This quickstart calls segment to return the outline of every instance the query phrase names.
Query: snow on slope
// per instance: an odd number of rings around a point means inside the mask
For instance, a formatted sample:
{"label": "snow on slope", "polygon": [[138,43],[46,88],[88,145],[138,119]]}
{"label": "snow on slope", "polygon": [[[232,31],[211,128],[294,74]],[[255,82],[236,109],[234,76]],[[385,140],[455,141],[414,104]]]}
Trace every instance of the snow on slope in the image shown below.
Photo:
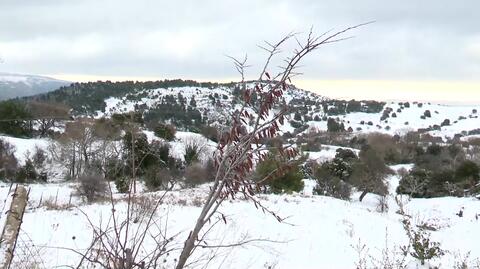
{"label": "snow on slope", "polygon": [[[384,107],[390,107],[394,110],[386,120],[381,121],[382,113],[350,113],[346,115],[332,116],[331,117],[340,119],[344,124],[346,129],[350,126],[356,133],[380,132],[390,134],[404,134],[409,131],[415,131],[419,129],[431,127],[435,125],[440,126],[445,119],[450,119],[450,125],[441,127],[440,131],[436,130],[428,131],[431,135],[451,138],[456,134],[460,134],[465,131],[469,131],[480,128],[480,114],[471,112],[475,109],[480,111],[480,106],[453,106],[437,104],[430,104],[424,103],[421,108],[415,104],[411,104],[410,108],[403,108],[401,113],[396,111],[401,107],[398,103],[389,103]],[[310,127],[325,130],[327,129],[327,121],[322,121],[318,122],[312,121],[309,123]],[[421,120],[421,117],[426,110],[430,110],[431,116]],[[394,112],[397,117],[391,117]],[[371,121],[372,125],[366,124]]]}
{"label": "snow on slope", "polygon": [[4,140],[16,147],[15,148],[15,150],[14,154],[17,159],[20,163],[20,164],[24,164],[25,161],[28,154],[32,155],[35,151],[36,146],[37,147],[46,150],[50,142],[49,140],[43,139],[29,139],[17,138],[6,136],[1,136],[0,134],[0,139]]}
{"label": "snow on slope", "polygon": [[141,90],[132,95],[132,96],[136,97],[129,100],[126,96],[121,98],[112,97],[105,100],[106,106],[105,113],[97,112],[97,115],[101,116],[105,115],[108,116],[117,113],[123,113],[135,110],[134,109],[135,105],[144,105],[148,108],[151,108],[160,103],[165,96],[172,95],[176,98],[179,92],[186,99],[188,104],[193,96],[196,101],[196,107],[202,111],[206,110],[210,111],[214,107],[208,95],[216,95],[220,103],[220,107],[227,111],[231,106],[232,97],[230,89],[226,87],[223,87],[211,89],[202,87],[177,87],[168,89],[163,88],[147,90]]}
{"label": "snow on slope", "polygon": [[[455,134],[459,134],[480,128],[480,118],[478,113],[473,113],[474,110],[480,111],[480,106],[444,105],[438,104],[422,103],[421,107],[415,102],[406,107],[401,103],[393,102],[387,103],[384,108],[391,107],[390,117],[385,120],[381,120],[382,112],[374,113],[355,112],[344,115],[328,116],[318,104],[327,98],[293,87],[287,90],[284,96],[287,103],[300,100],[310,100],[309,111],[321,111],[319,112],[309,112],[312,117],[316,115],[337,118],[342,121],[347,129],[351,127],[355,132],[379,132],[391,134],[404,134],[409,131],[415,131],[441,125],[446,118],[450,121],[450,125],[441,127],[440,131],[431,129],[429,134],[446,138],[452,138]],[[233,96],[231,88],[225,87],[214,88],[190,87],[177,87],[179,88],[144,90],[140,90],[135,93],[120,98],[112,97],[105,100],[106,106],[106,113],[97,112],[98,116],[108,116],[114,113],[121,113],[132,111],[136,105],[151,108],[160,102],[165,96],[170,95],[177,99],[177,94],[180,93],[189,102],[193,96],[196,101],[196,108],[210,119],[215,119],[223,117],[228,113],[239,107],[232,105]],[[327,130],[327,121],[311,121],[307,123],[312,129]],[[281,130],[293,132],[293,129],[288,122]],[[430,111],[431,117],[421,118],[427,110]],[[214,105],[211,98],[214,94],[218,104]],[[397,117],[392,117],[394,112]],[[369,121],[373,125],[367,125]]]}

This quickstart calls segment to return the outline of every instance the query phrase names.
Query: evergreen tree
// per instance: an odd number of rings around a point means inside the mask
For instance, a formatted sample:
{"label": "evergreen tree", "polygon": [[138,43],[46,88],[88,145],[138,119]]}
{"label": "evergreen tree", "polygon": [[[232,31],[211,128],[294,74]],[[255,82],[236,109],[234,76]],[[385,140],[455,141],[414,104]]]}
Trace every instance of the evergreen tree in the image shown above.
{"label": "evergreen tree", "polygon": [[31,126],[28,121],[31,117],[24,104],[19,102],[11,101],[4,101],[0,103],[0,133],[17,137],[25,137],[31,135]]}

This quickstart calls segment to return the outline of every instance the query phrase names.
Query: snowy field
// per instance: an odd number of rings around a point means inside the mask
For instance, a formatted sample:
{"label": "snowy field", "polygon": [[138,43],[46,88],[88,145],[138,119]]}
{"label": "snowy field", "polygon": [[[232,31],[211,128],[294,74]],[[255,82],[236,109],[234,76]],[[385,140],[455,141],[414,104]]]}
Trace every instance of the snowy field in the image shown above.
{"label": "snowy field", "polygon": [[[236,200],[226,202],[219,210],[227,216],[227,224],[220,223],[210,234],[210,245],[232,242],[246,238],[254,239],[271,240],[276,242],[253,242],[242,247],[222,250],[208,267],[215,268],[268,268],[272,266],[276,268],[355,268],[355,264],[367,251],[359,253],[358,246],[365,244],[368,249],[368,255],[380,259],[382,251],[387,247],[392,250],[408,241],[402,226],[401,216],[396,213],[397,207],[392,196],[389,197],[389,211],[385,213],[376,212],[376,196],[369,194],[362,203],[353,200],[349,202],[327,197],[296,194],[298,195],[266,195],[259,197],[265,205],[286,219],[284,223],[277,222],[275,218],[258,210],[249,202]],[[81,257],[67,248],[82,251],[88,247],[92,239],[88,219],[95,223],[105,225],[111,213],[111,207],[108,202],[89,205],[82,203],[77,197],[70,201],[70,193],[74,191],[73,186],[68,184],[57,184],[39,185],[35,184],[30,186],[30,198],[28,211],[25,215],[22,230],[35,245],[41,255],[43,265],[47,268],[67,268],[76,264]],[[438,198],[434,199],[413,199],[406,203],[406,211],[418,225],[426,223],[437,228],[432,234],[432,239],[439,242],[449,252],[440,259],[432,261],[430,264],[451,269],[459,252],[464,255],[469,252],[471,257],[480,257],[480,250],[478,244],[480,220],[476,219],[480,213],[480,201],[470,198]],[[192,227],[194,218],[201,209],[193,202],[201,197],[206,191],[205,186],[192,190],[181,190],[172,192],[158,210],[157,215],[160,222],[165,222],[168,215],[168,232],[171,236],[180,233],[174,244],[181,244]],[[70,203],[76,206],[66,210],[57,210],[39,206],[39,199],[48,200],[60,207]],[[116,205],[117,215],[125,214],[126,202],[120,202]],[[5,198],[9,186],[1,186],[0,195]],[[197,258],[205,255],[211,250],[199,249]],[[462,207],[465,214],[461,218],[456,215]],[[410,268],[420,268],[412,259]],[[170,264],[174,261],[170,259],[166,262]],[[393,182],[399,179],[392,177]]]}

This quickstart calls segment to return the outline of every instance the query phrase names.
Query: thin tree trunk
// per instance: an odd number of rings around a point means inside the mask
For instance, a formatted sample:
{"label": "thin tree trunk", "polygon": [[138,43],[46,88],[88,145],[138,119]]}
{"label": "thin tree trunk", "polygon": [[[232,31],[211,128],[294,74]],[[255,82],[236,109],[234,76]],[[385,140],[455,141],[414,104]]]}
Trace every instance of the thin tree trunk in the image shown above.
{"label": "thin tree trunk", "polygon": [[362,202],[362,201],[367,194],[369,192],[366,190],[364,190],[360,196],[359,199],[360,202]]}

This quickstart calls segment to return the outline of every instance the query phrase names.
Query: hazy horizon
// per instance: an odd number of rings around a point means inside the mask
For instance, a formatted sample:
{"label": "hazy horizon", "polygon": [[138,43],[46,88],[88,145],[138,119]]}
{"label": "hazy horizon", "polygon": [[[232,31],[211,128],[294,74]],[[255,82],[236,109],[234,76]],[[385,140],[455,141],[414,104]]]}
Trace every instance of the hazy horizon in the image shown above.
{"label": "hazy horizon", "polygon": [[[327,97],[348,100],[352,99],[361,100],[374,100],[390,102],[395,101],[412,101],[429,102],[448,105],[480,105],[480,83],[456,81],[389,81],[385,80],[381,81],[357,80],[307,80],[302,78],[291,81],[296,87],[316,93]],[[47,76],[57,79],[75,82],[116,81],[124,81],[128,80],[137,81],[150,81],[166,79],[190,79],[202,82],[216,82],[223,83],[227,82],[238,81],[238,77],[222,79],[195,78],[185,77],[139,77],[93,76],[58,75],[43,74]],[[464,99],[464,95],[469,95],[468,99]],[[452,94],[451,89],[457,89]]]}

